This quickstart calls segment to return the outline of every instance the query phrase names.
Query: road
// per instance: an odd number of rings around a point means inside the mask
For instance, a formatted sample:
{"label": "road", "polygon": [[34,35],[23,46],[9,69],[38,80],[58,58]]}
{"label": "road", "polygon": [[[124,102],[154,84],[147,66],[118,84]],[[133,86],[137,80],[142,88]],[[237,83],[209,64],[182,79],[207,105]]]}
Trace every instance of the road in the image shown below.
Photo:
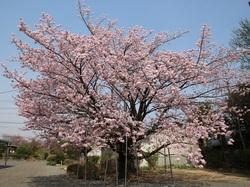
{"label": "road", "polygon": [[[16,161],[10,160],[7,164],[11,167],[5,168],[0,167],[0,187],[81,187],[85,187],[84,181],[70,178],[65,175],[65,170],[60,166],[47,166],[45,161]],[[229,176],[216,173],[217,172],[210,172],[209,176],[206,171],[198,171],[198,175],[197,175],[197,171],[187,170],[179,170],[175,172],[175,177],[179,182],[172,182],[168,181],[170,184],[159,184],[159,180],[155,181],[153,185],[149,183],[136,185],[129,184],[129,187],[250,187],[250,178],[246,177]],[[105,187],[100,182],[85,186],[92,187]],[[191,180],[190,176],[194,175],[200,176],[199,178],[196,177]],[[178,179],[178,175],[187,176],[187,178],[183,177]],[[4,163],[0,160],[0,165]]]}
{"label": "road", "polygon": [[[7,164],[11,167],[0,169],[0,187],[65,187],[82,186],[84,185],[77,184],[73,181],[67,179],[65,175],[65,171],[59,166],[49,166],[43,161],[16,161],[10,160]],[[0,164],[4,164],[1,161]]]}

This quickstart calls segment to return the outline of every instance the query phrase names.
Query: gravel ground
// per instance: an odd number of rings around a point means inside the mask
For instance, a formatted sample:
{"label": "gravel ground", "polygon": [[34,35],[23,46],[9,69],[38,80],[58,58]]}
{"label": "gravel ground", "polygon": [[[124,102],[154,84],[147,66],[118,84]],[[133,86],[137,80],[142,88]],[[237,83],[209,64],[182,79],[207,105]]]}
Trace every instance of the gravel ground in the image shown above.
{"label": "gravel ground", "polygon": [[[62,180],[58,178],[63,175],[65,172],[60,168],[59,167],[47,166],[45,162],[35,161],[15,161],[12,160],[8,161],[8,168],[4,168],[0,169],[0,186],[3,187],[29,187],[27,186],[36,187],[50,186],[48,184],[52,184],[51,186],[62,186],[57,182]],[[1,165],[4,162],[0,162]]]}
{"label": "gravel ground", "polygon": [[[7,168],[0,167],[0,187],[81,187],[103,187],[106,186],[98,182],[93,182],[90,184],[85,185],[83,180],[79,180],[68,178],[65,174],[65,170],[60,166],[47,166],[44,161],[17,161],[9,160]],[[181,181],[177,182],[173,181],[168,184],[161,184],[157,183],[151,184],[150,183],[144,184],[140,183],[139,185],[133,184],[129,184],[129,187],[210,187],[250,187],[250,178],[246,177],[229,176],[218,174],[215,172],[210,172],[209,176],[206,171],[202,171],[198,174],[200,174],[201,178],[196,178],[196,180],[192,180],[188,177]],[[181,171],[182,175],[184,173],[185,176],[191,176],[190,171]],[[0,166],[4,163],[1,159],[0,161]],[[179,172],[175,171],[176,178],[178,178],[177,173]],[[205,175],[207,178],[203,179]],[[210,179],[217,179],[214,181]]]}

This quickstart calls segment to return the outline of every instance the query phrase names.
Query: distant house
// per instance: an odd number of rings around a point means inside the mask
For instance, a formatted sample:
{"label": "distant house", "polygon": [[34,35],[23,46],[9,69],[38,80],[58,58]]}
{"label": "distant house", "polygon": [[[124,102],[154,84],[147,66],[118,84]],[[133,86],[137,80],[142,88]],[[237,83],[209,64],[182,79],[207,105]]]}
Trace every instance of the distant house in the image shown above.
{"label": "distant house", "polygon": [[3,140],[0,139],[0,153],[2,157],[4,153],[5,157],[6,155],[10,156],[8,155],[14,154],[17,148],[17,146],[13,145],[11,145],[11,143],[9,141]]}

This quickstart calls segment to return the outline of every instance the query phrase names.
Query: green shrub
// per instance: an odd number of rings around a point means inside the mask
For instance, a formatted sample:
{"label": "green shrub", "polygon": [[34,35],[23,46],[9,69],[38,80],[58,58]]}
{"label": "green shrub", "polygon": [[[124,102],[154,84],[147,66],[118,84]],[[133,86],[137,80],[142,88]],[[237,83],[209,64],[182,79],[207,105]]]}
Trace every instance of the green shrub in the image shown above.
{"label": "green shrub", "polygon": [[[157,153],[153,155],[152,155],[149,157],[145,159],[148,163],[148,166],[150,170],[155,170],[157,165],[158,157],[159,159],[159,154]],[[146,154],[148,154],[147,152]]]}
{"label": "green shrub", "polygon": [[46,160],[48,156],[48,152],[44,149],[40,148],[41,149],[38,149],[31,155],[35,158],[41,160]]}
{"label": "green shrub", "polygon": [[90,177],[92,179],[99,179],[100,175],[100,167],[99,163],[100,157],[98,156],[88,156],[87,159],[87,167],[88,177]]}
{"label": "green shrub", "polygon": [[147,166],[141,166],[140,169],[140,171],[148,171],[149,169],[149,167]]}
{"label": "green shrub", "polygon": [[50,154],[46,151],[44,154],[44,159],[46,160],[49,155]]}
{"label": "green shrub", "polygon": [[57,159],[56,155],[54,154],[50,154],[47,158],[46,160],[49,161],[56,161]]}
{"label": "green shrub", "polygon": [[173,163],[172,168],[181,169],[188,169],[193,168],[195,167],[189,164],[174,164]]}
{"label": "green shrub", "polygon": [[27,159],[31,157],[32,153],[32,148],[30,144],[26,143],[21,145],[17,148],[15,155],[14,156],[13,154],[14,158],[19,159]]}
{"label": "green shrub", "polygon": [[0,159],[2,159],[4,154],[6,150],[6,144],[1,142],[0,140]]}
{"label": "green shrub", "polygon": [[0,140],[0,155],[1,157],[3,153],[4,154],[7,148],[7,142],[3,141]]}
{"label": "green shrub", "polygon": [[229,158],[231,162],[231,166],[232,168],[241,169],[248,169],[249,171],[250,167],[250,150],[236,150],[231,154],[230,154]]}
{"label": "green shrub", "polygon": [[77,177],[80,178],[78,179],[83,178],[84,174],[84,168],[85,170],[84,166],[77,163],[73,164],[72,164],[67,167],[67,174],[72,176],[72,175]]}
{"label": "green shrub", "polygon": [[[85,165],[81,165],[76,163],[77,164],[72,164],[67,167],[67,174],[76,176],[79,179],[83,179],[85,176]],[[98,166],[92,166],[88,164],[88,162],[87,161],[86,176],[89,179],[95,180],[99,179],[100,175],[100,170]]]}
{"label": "green shrub", "polygon": [[65,158],[64,153],[62,152],[60,152],[56,154],[57,163],[59,163],[57,164],[61,163],[61,160],[63,162]]}
{"label": "green shrub", "polygon": [[99,159],[100,161],[100,157],[98,156],[88,156],[87,160],[88,158],[88,165],[93,166],[97,166],[98,164]]}
{"label": "green shrub", "polygon": [[41,142],[40,142],[36,140],[31,140],[33,141],[22,143],[24,142],[19,143],[15,153],[13,154],[13,158],[20,159],[24,159],[33,158],[43,160],[47,158],[48,154],[46,149],[42,146]]}
{"label": "green shrub", "polygon": [[64,165],[68,166],[78,162],[77,160],[71,159],[65,159],[63,163]]}
{"label": "green shrub", "polygon": [[207,148],[205,151],[205,152],[204,156],[207,163],[206,162],[206,167],[213,168],[223,168],[223,167],[225,164],[224,156],[222,150],[218,149]]}
{"label": "green shrub", "polygon": [[205,150],[205,154],[204,154],[206,161],[207,162],[206,167],[211,168],[218,168],[231,169],[250,170],[250,150],[230,150],[216,149],[210,148]]}
{"label": "green shrub", "polygon": [[104,149],[103,148],[101,155],[101,161],[103,161],[110,160],[115,158],[115,154],[117,154],[110,149],[106,149],[108,148]]}
{"label": "green shrub", "polygon": [[[99,179],[100,175],[100,168],[98,164],[100,157],[98,156],[88,156],[87,159],[87,167],[86,165],[87,173],[87,178],[90,179]],[[68,165],[67,169],[67,173],[70,175],[72,175],[76,176],[80,179],[84,178],[85,174],[85,164],[71,163],[73,164]],[[76,161],[71,159],[67,159],[67,162],[73,161],[76,162]]]}
{"label": "green shrub", "polygon": [[71,146],[69,147],[67,147],[66,150],[63,151],[66,153],[66,157],[69,159],[74,160],[78,160],[80,154],[80,150]]}
{"label": "green shrub", "polygon": [[47,165],[54,166],[58,163],[55,161],[49,160],[51,161],[47,161]]}
{"label": "green shrub", "polygon": [[106,149],[108,148],[102,150],[102,151],[100,163],[101,166],[101,170],[104,171],[106,170],[106,165],[108,161],[107,174],[111,174],[115,172],[116,170],[116,159],[118,158],[118,154],[110,149]]}
{"label": "green shrub", "polygon": [[59,153],[61,154],[51,154],[47,157],[46,161],[47,159],[47,163],[52,164],[50,163],[55,164],[53,163],[57,164],[61,164],[61,162],[63,162],[65,158],[64,157],[63,153]]}

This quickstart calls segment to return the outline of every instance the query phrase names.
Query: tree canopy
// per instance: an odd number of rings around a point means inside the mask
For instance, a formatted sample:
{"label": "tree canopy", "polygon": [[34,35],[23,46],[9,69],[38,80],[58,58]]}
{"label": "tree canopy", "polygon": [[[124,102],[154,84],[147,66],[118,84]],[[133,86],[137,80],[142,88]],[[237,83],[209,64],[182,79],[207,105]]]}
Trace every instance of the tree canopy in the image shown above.
{"label": "tree canopy", "polygon": [[[96,24],[88,19],[89,12],[85,10],[81,13],[82,18],[91,33],[82,35],[70,32],[55,24],[51,16],[43,14],[39,24],[33,30],[26,25],[24,21],[20,21],[19,28],[36,46],[27,43],[17,38],[13,38],[13,43],[17,46],[19,53],[18,61],[22,68],[11,72],[7,67],[5,75],[13,81],[13,86],[19,90],[17,102],[21,115],[27,119],[27,127],[41,132],[44,137],[53,138],[90,150],[97,146],[108,146],[119,153],[119,160],[125,153],[125,139],[128,138],[128,158],[135,158],[134,145],[141,159],[146,156],[141,148],[141,142],[150,137],[158,137],[159,140],[148,157],[168,145],[175,145],[189,147],[187,157],[196,166],[204,164],[200,151],[189,146],[195,145],[200,139],[227,133],[227,127],[224,122],[223,113],[225,104],[223,101],[229,86],[234,86],[237,82],[237,76],[230,63],[240,58],[241,52],[218,47],[210,42],[210,31],[207,25],[202,28],[200,37],[197,43],[197,48],[178,52],[164,49],[164,45],[182,36],[183,33],[153,33],[140,27],[135,27],[128,30],[124,30],[109,22],[105,24]],[[212,108],[201,118],[198,114],[201,103],[209,103]],[[32,79],[23,72],[32,72],[36,75]]]}

